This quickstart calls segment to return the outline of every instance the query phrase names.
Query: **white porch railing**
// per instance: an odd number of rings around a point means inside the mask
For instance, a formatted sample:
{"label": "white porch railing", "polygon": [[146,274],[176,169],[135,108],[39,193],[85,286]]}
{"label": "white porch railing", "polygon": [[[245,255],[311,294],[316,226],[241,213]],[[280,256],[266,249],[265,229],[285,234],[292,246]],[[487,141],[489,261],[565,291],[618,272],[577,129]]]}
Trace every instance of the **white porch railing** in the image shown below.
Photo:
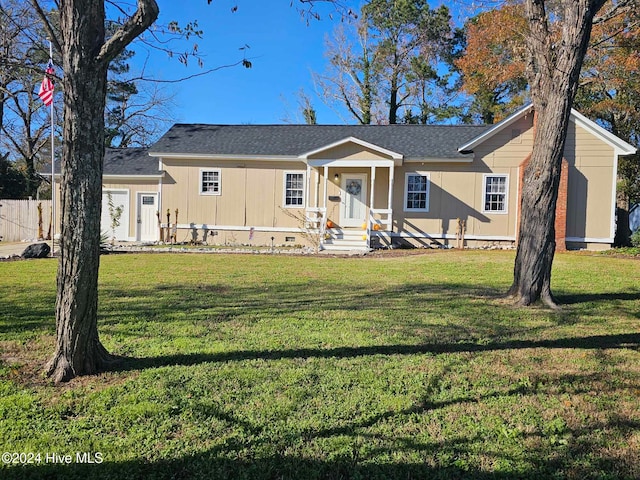
{"label": "white porch railing", "polygon": [[[372,236],[392,231],[393,219],[393,209],[369,209],[369,216],[364,233],[366,234],[366,244],[370,249]],[[321,248],[325,241],[327,217],[327,209],[322,207],[310,207],[305,210],[305,223],[304,228],[315,235],[317,234]]]}
{"label": "white porch railing", "polygon": [[393,209],[372,209],[369,210],[369,219],[367,227],[367,246],[371,247],[371,238],[374,233],[377,237],[377,232],[391,232],[393,227]]}
{"label": "white porch railing", "polygon": [[304,228],[309,230],[311,232],[318,234],[320,247],[323,245],[326,231],[327,213],[326,215],[327,209],[322,207],[310,207],[305,209],[305,223]]}

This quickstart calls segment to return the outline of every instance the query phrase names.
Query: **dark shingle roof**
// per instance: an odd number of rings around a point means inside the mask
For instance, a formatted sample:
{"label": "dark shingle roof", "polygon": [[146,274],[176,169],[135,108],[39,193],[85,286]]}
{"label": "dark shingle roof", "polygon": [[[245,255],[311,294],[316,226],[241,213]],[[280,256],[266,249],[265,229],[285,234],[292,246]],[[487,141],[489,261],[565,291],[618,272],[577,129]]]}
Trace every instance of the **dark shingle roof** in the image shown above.
{"label": "dark shingle roof", "polygon": [[[149,156],[149,148],[109,148],[105,149],[104,166],[103,175],[159,175],[162,173],[159,169],[159,163],[157,158]],[[50,162],[41,168],[41,175],[46,176],[50,176],[51,169]],[[61,169],[60,162],[56,162],[55,167],[55,173],[60,175]]]}
{"label": "dark shingle roof", "polygon": [[[158,159],[148,154],[203,154],[207,155],[276,156],[296,157],[351,137],[403,155],[405,159],[456,159],[469,157],[458,152],[458,148],[485,132],[490,126],[448,125],[220,125],[198,124],[176,124],[150,148],[107,148],[105,152],[104,175],[160,175]],[[60,164],[56,163],[56,172],[60,173]],[[42,173],[48,172],[45,166]]]}
{"label": "dark shingle roof", "polygon": [[405,159],[420,158],[466,158],[457,149],[484,132],[490,126],[446,125],[259,125],[218,125],[196,124],[176,124],[149,149],[154,154],[214,154],[218,155],[297,156],[329,145],[349,137],[355,138],[404,155]]}
{"label": "dark shingle roof", "polygon": [[154,157],[149,157],[149,148],[108,148],[105,150],[104,169],[104,175],[160,175],[158,159]]}

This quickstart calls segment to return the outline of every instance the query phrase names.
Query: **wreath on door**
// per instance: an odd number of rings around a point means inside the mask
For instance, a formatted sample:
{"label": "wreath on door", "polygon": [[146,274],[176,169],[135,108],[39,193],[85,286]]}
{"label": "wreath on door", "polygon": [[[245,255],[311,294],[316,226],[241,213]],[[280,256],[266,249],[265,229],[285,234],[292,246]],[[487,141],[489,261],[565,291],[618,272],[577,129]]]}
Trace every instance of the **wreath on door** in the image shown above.
{"label": "wreath on door", "polygon": [[356,180],[352,180],[347,184],[346,189],[346,191],[350,194],[356,196],[360,194],[361,190],[361,183]]}

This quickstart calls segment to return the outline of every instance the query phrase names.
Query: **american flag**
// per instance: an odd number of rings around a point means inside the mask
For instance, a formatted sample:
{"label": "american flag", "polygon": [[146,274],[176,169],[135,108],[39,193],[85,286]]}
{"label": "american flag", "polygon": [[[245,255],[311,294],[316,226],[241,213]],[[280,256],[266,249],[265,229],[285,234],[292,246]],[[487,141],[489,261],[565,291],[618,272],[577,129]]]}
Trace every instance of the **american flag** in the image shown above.
{"label": "american flag", "polygon": [[51,77],[54,73],[54,66],[52,60],[50,59],[47,65],[44,77],[41,83],[38,95],[42,100],[45,106],[50,106],[53,100],[54,88],[54,84]]}

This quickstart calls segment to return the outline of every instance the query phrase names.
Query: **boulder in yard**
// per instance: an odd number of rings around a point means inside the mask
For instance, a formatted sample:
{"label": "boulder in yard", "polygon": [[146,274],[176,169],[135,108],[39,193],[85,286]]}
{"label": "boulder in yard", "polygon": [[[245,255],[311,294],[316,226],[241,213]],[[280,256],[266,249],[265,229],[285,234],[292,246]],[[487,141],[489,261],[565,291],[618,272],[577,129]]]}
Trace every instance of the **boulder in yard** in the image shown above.
{"label": "boulder in yard", "polygon": [[49,256],[50,250],[50,246],[46,243],[38,243],[29,245],[20,256],[24,259],[35,258],[45,258]]}

